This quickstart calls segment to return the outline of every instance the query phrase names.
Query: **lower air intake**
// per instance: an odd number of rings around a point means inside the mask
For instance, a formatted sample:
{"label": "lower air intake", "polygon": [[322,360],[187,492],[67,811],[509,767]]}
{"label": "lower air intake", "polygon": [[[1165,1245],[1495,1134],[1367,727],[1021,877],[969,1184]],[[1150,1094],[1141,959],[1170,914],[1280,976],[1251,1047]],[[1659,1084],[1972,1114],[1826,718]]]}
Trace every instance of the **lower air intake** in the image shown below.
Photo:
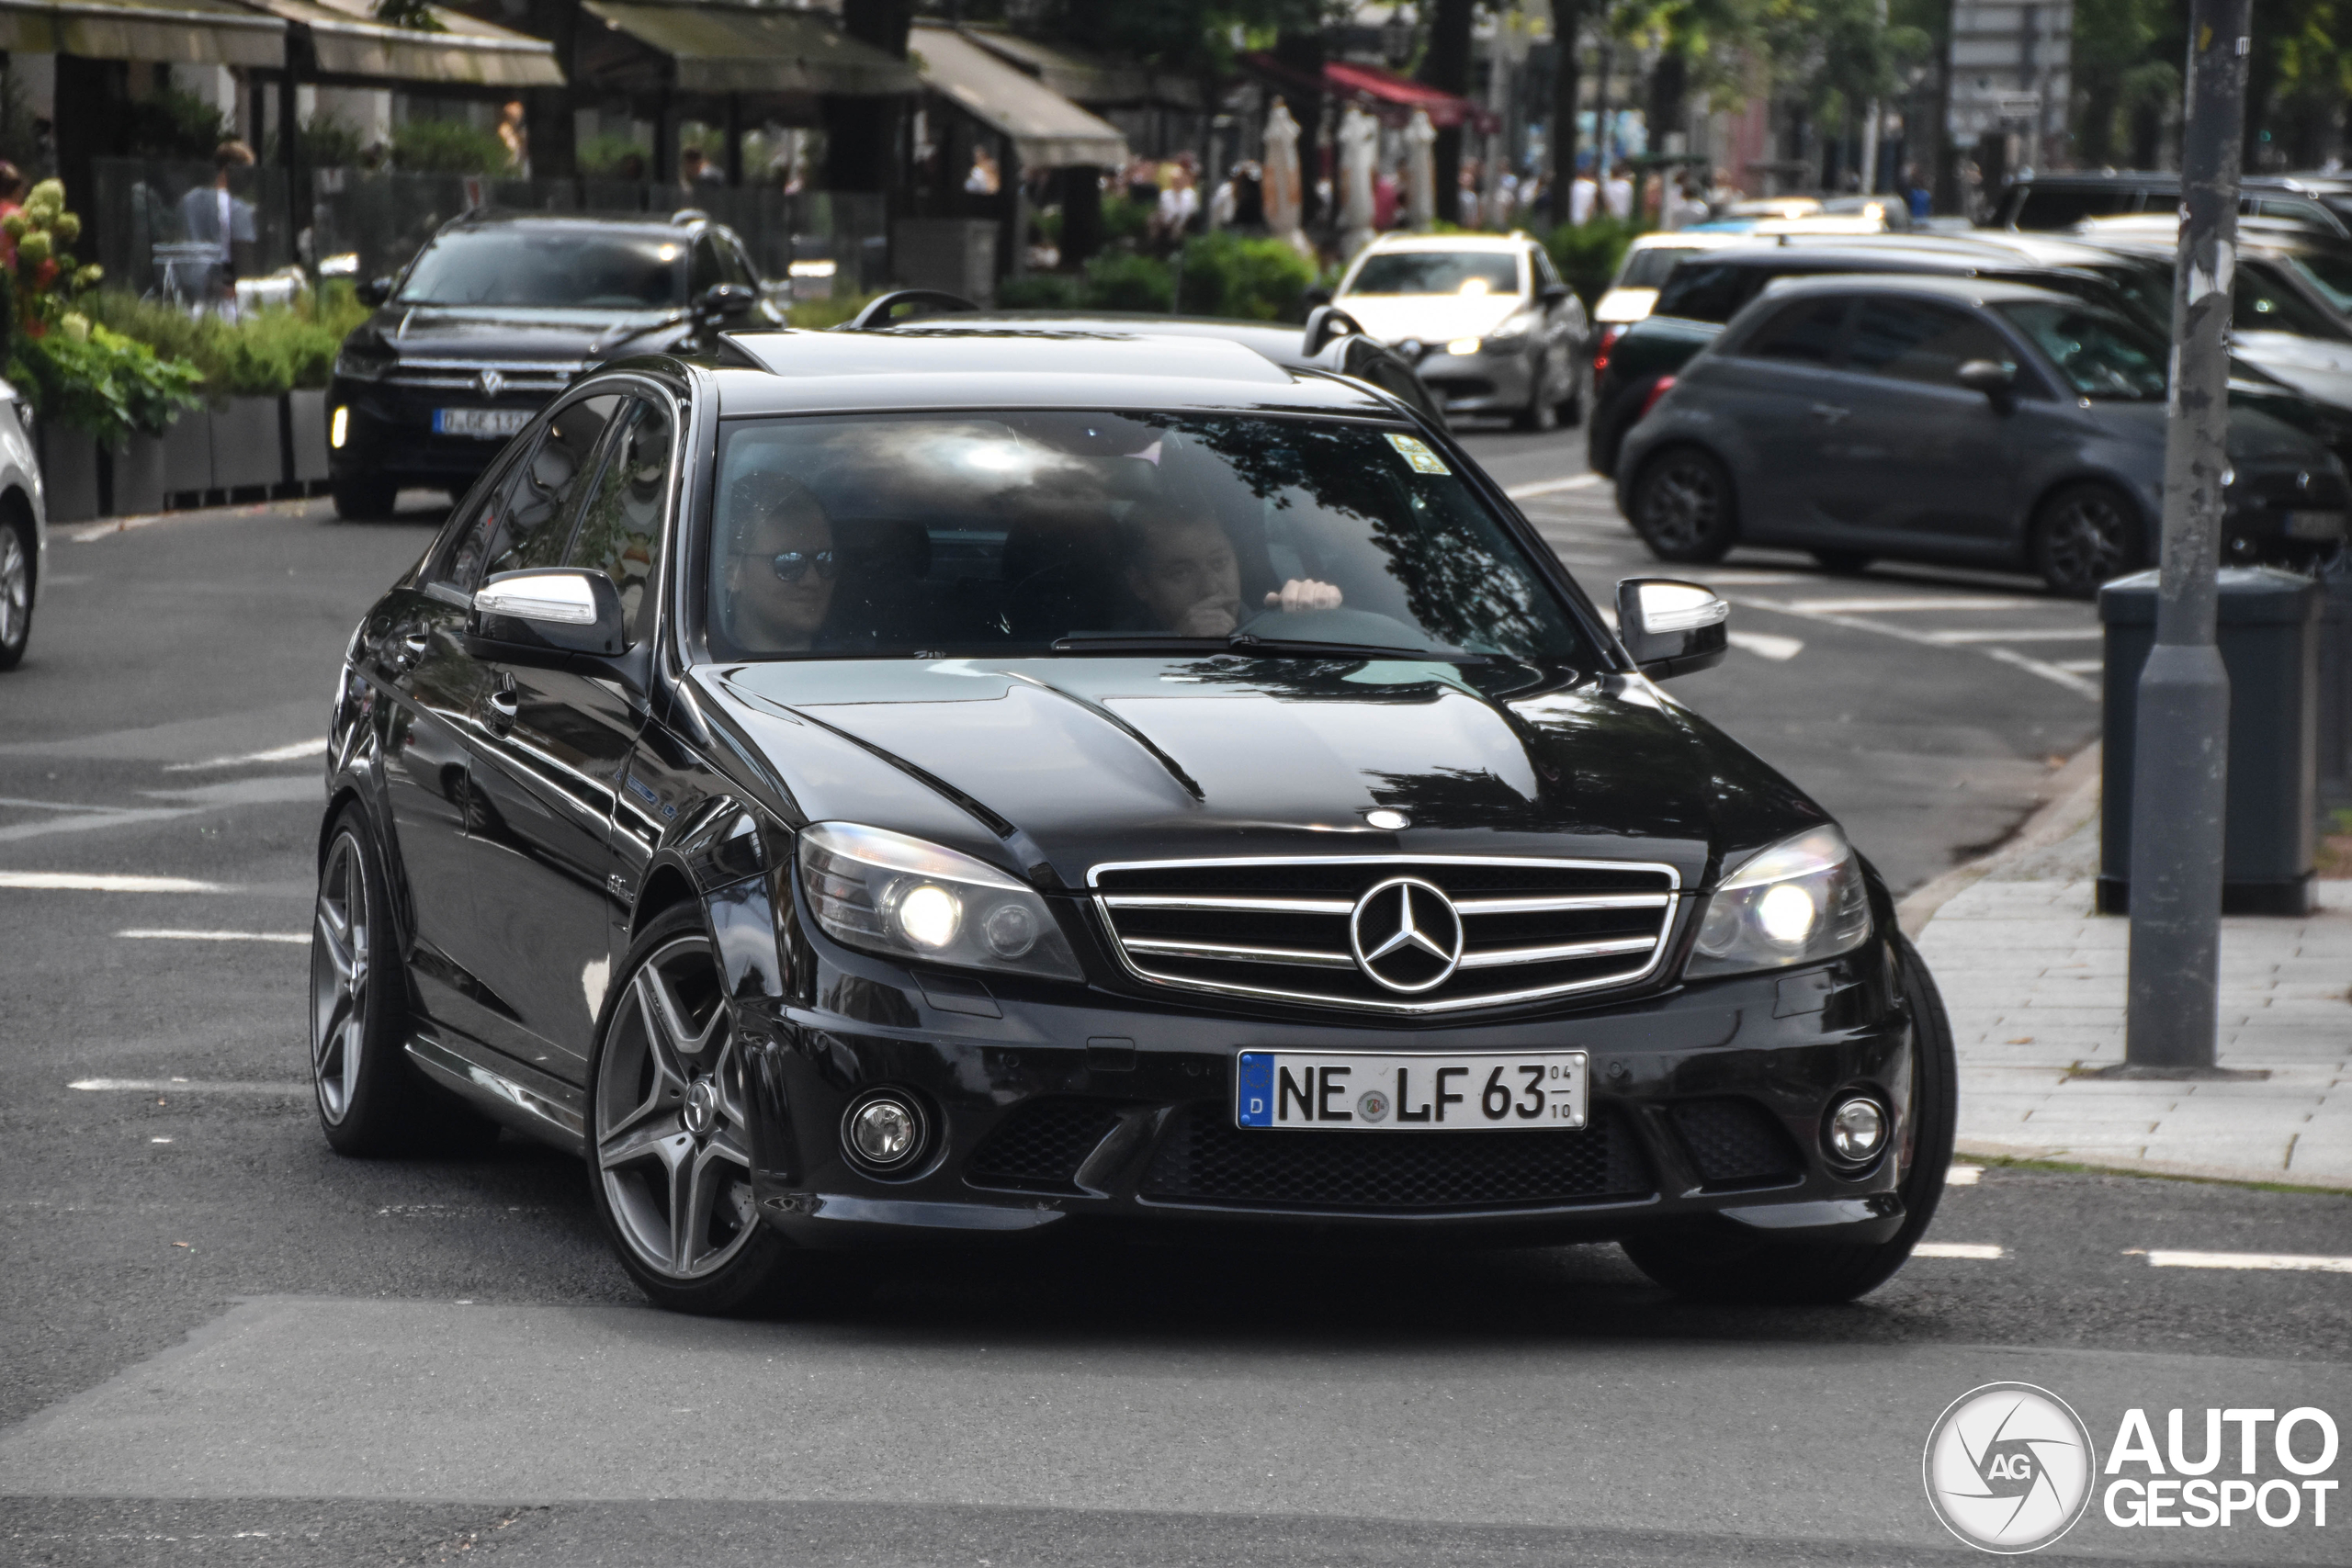
{"label": "lower air intake", "polygon": [[1802,1174],[1802,1160],[1787,1132],[1766,1109],[1750,1100],[1726,1098],[1679,1102],[1671,1109],[1671,1121],[1702,1179],[1711,1188],[1771,1185],[1794,1179]]}
{"label": "lower air intake", "polygon": [[1075,1176],[1088,1156],[1118,1123],[1118,1111],[1100,1102],[1070,1098],[1049,1098],[1029,1101],[1016,1108],[987,1136],[967,1163],[965,1178],[976,1187],[1077,1193]]}

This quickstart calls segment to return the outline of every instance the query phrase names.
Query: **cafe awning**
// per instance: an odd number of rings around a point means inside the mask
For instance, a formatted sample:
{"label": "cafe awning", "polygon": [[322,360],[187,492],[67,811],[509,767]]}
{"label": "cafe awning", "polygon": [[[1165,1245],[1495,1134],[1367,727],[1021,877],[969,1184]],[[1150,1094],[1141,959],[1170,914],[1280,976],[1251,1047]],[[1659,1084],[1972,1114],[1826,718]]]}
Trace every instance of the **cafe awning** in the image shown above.
{"label": "cafe awning", "polygon": [[0,51],[36,53],[62,53],[91,59],[275,68],[283,66],[286,23],[225,0],[0,0]]}
{"label": "cafe awning", "polygon": [[1198,85],[1188,77],[1154,70],[1141,63],[1040,41],[994,27],[967,25],[959,28],[960,35],[1007,62],[1059,96],[1089,107],[1158,106],[1197,110],[1202,103]]}
{"label": "cafe awning", "polygon": [[[601,29],[623,36],[670,63],[666,86],[684,93],[880,96],[917,92],[919,85],[908,64],[842,33],[828,15],[761,6],[621,3],[617,0],[583,0],[581,44],[582,85],[597,85],[605,74],[589,64],[601,52],[590,34]],[[634,74],[617,62],[616,78]],[[639,84],[616,79],[624,88]]]}
{"label": "cafe awning", "polygon": [[1125,165],[1128,150],[1122,131],[1046,87],[1044,84],[949,28],[918,23],[910,33],[910,59],[924,85],[1012,143],[1014,154],[1023,168]]}
{"label": "cafe awning", "polygon": [[563,76],[551,44],[447,8],[431,8],[439,30],[398,27],[376,20],[365,0],[246,0],[247,4],[308,33],[316,63],[304,73],[326,81],[409,82],[508,88],[563,85]]}
{"label": "cafe awning", "polygon": [[1265,52],[1242,56],[1242,62],[1251,71],[1277,85],[1298,91],[1317,92],[1341,102],[1357,102],[1388,125],[1402,127],[1416,107],[1426,111],[1432,125],[1441,129],[1466,125],[1482,134],[1493,134],[1499,123],[1492,112],[1474,102],[1376,66],[1336,61],[1324,64],[1320,81]]}

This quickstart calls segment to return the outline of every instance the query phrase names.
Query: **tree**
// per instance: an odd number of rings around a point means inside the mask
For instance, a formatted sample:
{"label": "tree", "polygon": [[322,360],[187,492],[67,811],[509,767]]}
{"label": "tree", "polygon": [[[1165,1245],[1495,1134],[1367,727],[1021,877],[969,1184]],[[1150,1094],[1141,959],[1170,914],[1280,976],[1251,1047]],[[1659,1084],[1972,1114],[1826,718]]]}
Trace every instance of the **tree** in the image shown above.
{"label": "tree", "polygon": [[[1470,85],[1473,0],[1435,0],[1430,8],[1430,38],[1418,79],[1426,85],[1458,96],[1467,96]],[[1463,146],[1463,130],[1459,124],[1439,129],[1431,150],[1436,173],[1435,210],[1438,220],[1449,223],[1459,222],[1459,173]]]}
{"label": "tree", "polygon": [[[902,167],[901,146],[906,107],[903,98],[830,96],[823,100],[827,186],[842,191],[889,191],[899,185]],[[842,0],[842,30],[849,36],[900,61],[906,58],[915,0]]]}
{"label": "tree", "polygon": [[2072,73],[2076,94],[2075,144],[2078,160],[2091,166],[2141,161],[2133,152],[2134,127],[2146,116],[2160,125],[2165,107],[2179,103],[2182,87],[2178,59],[2159,49],[2171,18],[2169,0],[2076,0],[2072,43]]}

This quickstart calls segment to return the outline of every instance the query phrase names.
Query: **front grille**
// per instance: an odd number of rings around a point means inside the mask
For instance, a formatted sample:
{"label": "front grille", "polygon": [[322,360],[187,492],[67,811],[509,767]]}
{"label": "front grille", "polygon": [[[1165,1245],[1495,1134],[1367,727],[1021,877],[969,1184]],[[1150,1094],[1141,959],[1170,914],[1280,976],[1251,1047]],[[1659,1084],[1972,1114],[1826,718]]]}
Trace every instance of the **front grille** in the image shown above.
{"label": "front grille", "polygon": [[1160,1144],[1140,1187],[1146,1199],[1267,1209],[1427,1211],[1539,1206],[1641,1197],[1652,1185],[1632,1134],[1616,1116],[1602,1111],[1585,1130],[1440,1133],[1280,1132],[1240,1130],[1223,1104],[1200,1104],[1178,1112]]}
{"label": "front grille", "polygon": [[[1127,968],[1149,982],[1200,990],[1406,1014],[1420,1014],[1522,1002],[1643,980],[1657,966],[1673,928],[1679,881],[1673,867],[1657,863],[1456,857],[1339,857],[1309,860],[1227,860],[1098,865],[1090,877],[1099,910]],[[1350,934],[1358,900],[1397,877],[1408,877],[1442,892],[1459,923],[1462,957],[1452,973],[1408,950],[1383,965],[1359,960]],[[1367,908],[1363,932],[1370,951],[1401,924],[1392,906],[1376,904]],[[1393,982],[1426,988],[1397,989],[1374,977],[1375,966]],[[1436,910],[1435,930],[1447,931],[1443,910]]]}
{"label": "front grille", "polygon": [[586,367],[585,362],[552,361],[503,361],[426,358],[401,358],[385,379],[400,387],[480,391],[478,377],[484,369],[495,369],[503,378],[502,393],[547,396],[561,390]]}
{"label": "front grille", "polygon": [[1741,1099],[1713,1099],[1675,1103],[1671,1111],[1672,1122],[1702,1179],[1710,1187],[1767,1185],[1792,1179],[1802,1173],[1802,1160],[1786,1130],[1761,1105]]}
{"label": "front grille", "polygon": [[1118,1112],[1100,1102],[1070,1098],[1032,1100],[1017,1108],[985,1138],[966,1164],[966,1179],[979,1187],[1059,1192],[1078,1192],[1075,1177],[1086,1158],[1119,1122]]}

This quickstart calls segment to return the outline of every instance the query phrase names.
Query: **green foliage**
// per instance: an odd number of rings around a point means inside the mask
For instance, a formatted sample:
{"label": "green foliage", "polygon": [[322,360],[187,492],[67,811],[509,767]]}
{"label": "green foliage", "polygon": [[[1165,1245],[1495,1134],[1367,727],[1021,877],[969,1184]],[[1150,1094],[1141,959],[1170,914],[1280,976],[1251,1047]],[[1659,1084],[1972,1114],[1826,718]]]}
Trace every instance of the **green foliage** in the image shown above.
{"label": "green foliage", "polygon": [[1004,279],[998,286],[994,303],[1000,308],[1009,310],[1076,310],[1083,306],[1083,280],[1069,274],[1032,273]]}
{"label": "green foliage", "polygon": [[1315,281],[1315,266],[1287,243],[1270,238],[1247,238],[1226,231],[1193,238],[1184,245],[1181,305],[1184,313],[1261,321],[1304,321],[1303,294]]}
{"label": "green foliage", "polygon": [[371,12],[377,19],[389,25],[424,32],[447,32],[446,27],[432,11],[429,0],[376,0]]}
{"label": "green foliage", "polygon": [[792,327],[804,330],[826,330],[849,321],[876,296],[873,294],[839,294],[823,299],[795,301],[786,307],[786,322]]}
{"label": "green foliage", "polygon": [[1085,307],[1099,310],[1166,313],[1170,310],[1172,284],[1169,265],[1156,258],[1131,253],[1106,253],[1091,259],[1083,268],[1082,300]]}
{"label": "green foliage", "polygon": [[1582,225],[1560,224],[1544,236],[1544,245],[1562,277],[1589,310],[1605,291],[1620,267],[1633,238],[1645,231],[1645,224],[1597,216]]}
{"label": "green foliage", "polygon": [[187,160],[209,160],[221,142],[232,136],[220,111],[208,101],[182,90],[167,88],[146,99],[118,107],[126,120],[127,149],[135,156]]}
{"label": "green foliage", "polygon": [[149,346],[98,325],[81,333],[58,329],[39,337],[19,334],[6,369],[10,381],[24,390],[39,416],[95,437],[103,446],[119,446],[133,433],[160,435],[182,410],[198,403],[197,371],[184,361],[158,356]]}
{"label": "green foliage", "polygon": [[[350,168],[360,166],[366,141],[357,128],[331,114],[320,113],[302,123],[298,136],[297,152],[301,160],[312,167]],[[279,137],[273,133],[264,161],[275,164],[283,160]]]}
{"label": "green foliage", "polygon": [[356,303],[348,285],[340,284],[288,308],[247,312],[234,323],[212,315],[194,317],[166,304],[144,301],[121,291],[107,290],[85,297],[87,315],[106,328],[154,348],[160,355],[189,366],[203,391],[211,396],[275,396],[294,389],[323,389],[343,339],[369,313]]}
{"label": "green foliage", "polygon": [[619,134],[599,134],[579,141],[575,151],[575,161],[580,173],[588,177],[618,176],[623,160],[634,154],[643,165],[650,166],[650,152],[629,136]]}
{"label": "green foliage", "polygon": [[479,130],[459,120],[428,119],[409,121],[395,130],[391,146],[393,166],[403,171],[481,175],[499,174],[506,171],[511,162],[506,148],[494,132]]}
{"label": "green foliage", "polygon": [[1152,204],[1106,193],[1101,202],[1104,240],[1113,244],[1126,242],[1132,243],[1139,243],[1146,237],[1155,209]]}

